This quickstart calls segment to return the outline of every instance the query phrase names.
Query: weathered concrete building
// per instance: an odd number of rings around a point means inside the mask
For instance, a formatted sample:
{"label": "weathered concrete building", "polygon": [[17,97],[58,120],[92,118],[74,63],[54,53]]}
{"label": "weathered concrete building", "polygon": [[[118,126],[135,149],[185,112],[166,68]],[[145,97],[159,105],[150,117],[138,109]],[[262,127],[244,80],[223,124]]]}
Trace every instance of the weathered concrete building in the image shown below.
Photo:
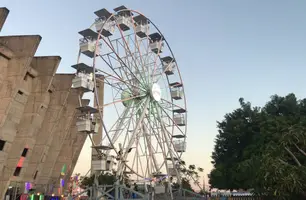
{"label": "weathered concrete building", "polygon": [[[31,183],[34,188],[41,192],[55,192],[50,190],[50,185],[54,188],[58,187],[62,165],[68,166],[67,178],[72,173],[75,166],[81,150],[87,136],[77,133],[76,124],[78,113],[76,109],[79,105],[78,95],[82,95],[75,89],[70,88],[75,74],[55,74],[61,59],[59,56],[34,57],[42,37],[36,35],[30,35],[28,36],[0,36],[0,198],[3,198],[9,186],[18,186],[23,191],[26,183]],[[4,23],[9,12],[7,8],[0,8],[0,31]],[[82,105],[88,105],[90,100],[82,100]]]}

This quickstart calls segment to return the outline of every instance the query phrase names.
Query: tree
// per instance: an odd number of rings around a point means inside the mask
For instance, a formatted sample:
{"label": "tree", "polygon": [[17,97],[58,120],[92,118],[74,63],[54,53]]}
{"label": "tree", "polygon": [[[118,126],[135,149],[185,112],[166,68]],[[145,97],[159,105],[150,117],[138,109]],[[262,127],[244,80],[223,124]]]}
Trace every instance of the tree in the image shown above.
{"label": "tree", "polygon": [[210,183],[212,187],[223,189],[248,189],[252,188],[258,193],[262,193],[274,196],[278,198],[289,199],[296,195],[302,195],[306,187],[306,157],[305,153],[306,145],[306,99],[298,100],[293,93],[283,97],[276,95],[272,96],[270,101],[262,108],[256,107],[251,107],[251,103],[245,103],[241,97],[240,101],[240,108],[236,109],[232,113],[226,114],[223,121],[218,123],[219,133],[216,138],[214,151],[212,155],[214,168],[210,174]]}
{"label": "tree", "polygon": [[[98,181],[100,185],[113,185],[115,183],[116,179],[116,177],[114,173],[108,172],[106,173],[101,173],[98,178]],[[94,182],[95,177],[94,173],[92,176],[88,177],[84,177],[81,183],[81,187],[84,188],[92,186]]]}
{"label": "tree", "polygon": [[[197,167],[194,165],[193,164],[186,167],[186,163],[183,161],[180,162],[180,167],[181,177],[182,188],[187,190],[194,191],[192,188],[191,183],[192,182],[197,185],[199,185],[199,173],[203,172],[204,170],[203,168],[199,167]],[[179,188],[179,184],[175,184],[174,188]]]}
{"label": "tree", "polygon": [[245,103],[241,97],[239,100],[240,104],[240,108],[234,110],[232,113],[226,114],[223,121],[217,123],[219,133],[215,141],[215,146],[212,155],[212,163],[215,169],[210,173],[210,182],[211,186],[221,189],[246,189],[250,187],[250,175],[253,174],[250,168],[242,168],[239,164],[258,150],[257,143],[253,142],[257,139],[259,131],[260,122],[260,112],[258,107],[252,108],[250,103]]}

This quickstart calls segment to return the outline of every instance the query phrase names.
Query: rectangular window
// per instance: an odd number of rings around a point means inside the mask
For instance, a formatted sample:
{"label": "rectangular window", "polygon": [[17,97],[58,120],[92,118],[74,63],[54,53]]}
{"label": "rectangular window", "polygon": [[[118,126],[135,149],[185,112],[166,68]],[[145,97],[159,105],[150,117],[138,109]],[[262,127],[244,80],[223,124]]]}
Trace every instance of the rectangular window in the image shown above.
{"label": "rectangular window", "polygon": [[28,148],[24,148],[24,149],[21,155],[22,157],[26,157],[28,150]]}
{"label": "rectangular window", "polygon": [[36,179],[38,172],[39,171],[36,171],[33,177],[34,181]]}
{"label": "rectangular window", "polygon": [[20,167],[16,167],[16,168],[13,175],[15,176],[19,176],[22,168]]}
{"label": "rectangular window", "polygon": [[10,58],[5,55],[1,53],[0,52],[0,57],[2,57],[8,60],[10,60]]}
{"label": "rectangular window", "polygon": [[0,150],[1,152],[4,148],[6,141],[2,140],[0,140]]}
{"label": "rectangular window", "polygon": [[29,77],[33,79],[35,77],[33,75],[28,72],[27,72],[24,77],[25,82],[28,78]]}
{"label": "rectangular window", "polygon": [[19,90],[18,89],[18,94],[23,95],[23,92]]}

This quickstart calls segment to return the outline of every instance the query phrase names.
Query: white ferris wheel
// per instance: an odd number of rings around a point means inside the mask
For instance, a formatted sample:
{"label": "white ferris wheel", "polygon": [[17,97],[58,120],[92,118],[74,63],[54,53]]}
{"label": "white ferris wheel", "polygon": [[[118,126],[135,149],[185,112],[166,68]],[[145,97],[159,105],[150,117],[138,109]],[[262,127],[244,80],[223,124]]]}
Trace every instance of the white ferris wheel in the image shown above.
{"label": "white ferris wheel", "polygon": [[[79,109],[81,114],[77,123],[78,131],[86,134],[91,138],[92,146],[98,154],[92,158],[91,171],[108,171],[115,170],[119,178],[129,173],[132,179],[139,181],[156,176],[163,176],[175,178],[180,181],[180,173],[177,167],[186,148],[187,113],[184,86],[176,60],[166,39],[154,23],[140,12],[128,9],[124,6],[120,6],[111,13],[105,9],[96,11],[97,18],[89,28],[79,32],[82,37],[80,41],[80,50],[77,64],[72,66],[78,71],[73,81],[73,87],[81,90],[80,94],[92,92],[95,100],[95,106],[82,105],[81,98]],[[100,135],[101,139],[99,142],[93,140],[94,135]],[[100,89],[102,81],[104,90]]]}

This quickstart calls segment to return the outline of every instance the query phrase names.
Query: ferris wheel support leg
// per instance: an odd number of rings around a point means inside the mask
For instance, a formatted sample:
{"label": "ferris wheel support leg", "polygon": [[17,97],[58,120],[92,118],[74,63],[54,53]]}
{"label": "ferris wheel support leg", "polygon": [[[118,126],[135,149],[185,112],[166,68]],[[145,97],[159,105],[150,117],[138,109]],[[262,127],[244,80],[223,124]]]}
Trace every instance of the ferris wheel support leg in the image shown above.
{"label": "ferris wheel support leg", "polygon": [[99,196],[98,192],[99,194],[99,190],[97,189],[99,185],[99,179],[98,181],[99,176],[99,172],[97,170],[94,174],[94,185],[93,183],[91,194],[92,194],[91,197],[92,195],[92,200],[97,200],[97,197]]}
{"label": "ferris wheel support leg", "polygon": [[115,183],[115,200],[119,200],[119,179],[117,179],[117,181]]}

